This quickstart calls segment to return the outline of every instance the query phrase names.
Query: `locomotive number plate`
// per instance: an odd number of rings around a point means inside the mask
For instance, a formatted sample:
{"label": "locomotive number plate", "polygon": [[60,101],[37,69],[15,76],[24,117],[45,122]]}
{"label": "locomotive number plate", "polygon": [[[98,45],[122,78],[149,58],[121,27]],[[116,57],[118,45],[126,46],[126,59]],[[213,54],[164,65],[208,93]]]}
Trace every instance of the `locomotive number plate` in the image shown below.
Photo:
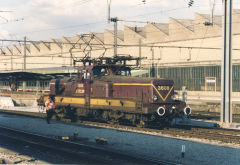
{"label": "locomotive number plate", "polygon": [[158,86],[158,90],[161,91],[165,91],[163,90],[167,91],[170,90],[170,87],[168,86]]}
{"label": "locomotive number plate", "polygon": [[77,88],[76,93],[84,93],[86,91],[83,89],[78,89]]}

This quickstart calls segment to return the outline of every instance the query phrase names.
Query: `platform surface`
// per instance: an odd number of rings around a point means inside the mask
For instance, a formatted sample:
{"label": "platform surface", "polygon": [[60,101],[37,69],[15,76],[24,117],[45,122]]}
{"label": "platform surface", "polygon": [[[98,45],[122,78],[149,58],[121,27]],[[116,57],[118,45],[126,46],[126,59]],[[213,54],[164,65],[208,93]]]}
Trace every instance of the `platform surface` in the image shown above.
{"label": "platform surface", "polygon": [[[55,121],[51,121],[51,125],[46,123],[45,119],[35,118],[20,116],[4,114],[0,114],[0,125],[31,132],[49,136],[72,136],[76,132],[78,132],[78,137],[84,139],[88,139],[86,142],[94,145],[96,137],[104,138],[108,140],[108,144],[103,146],[111,149],[115,149],[119,150],[123,152],[128,152],[131,154],[135,154],[152,157],[153,158],[159,158],[163,160],[175,161],[179,163],[187,164],[204,165],[220,165],[230,165],[239,164],[240,160],[240,146],[232,147],[228,147],[223,144],[206,144],[206,141],[200,142],[196,142],[172,138],[165,137],[125,131],[121,131],[117,130],[91,126],[82,125],[70,123],[66,123]],[[181,150],[183,144],[186,148],[185,158],[181,158]]]}

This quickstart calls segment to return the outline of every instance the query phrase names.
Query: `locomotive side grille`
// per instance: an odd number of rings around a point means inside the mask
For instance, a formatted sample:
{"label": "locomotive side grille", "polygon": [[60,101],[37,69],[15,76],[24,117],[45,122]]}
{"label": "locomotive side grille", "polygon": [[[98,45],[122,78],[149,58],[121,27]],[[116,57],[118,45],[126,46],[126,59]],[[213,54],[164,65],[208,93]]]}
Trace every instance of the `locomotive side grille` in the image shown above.
{"label": "locomotive side grille", "polygon": [[[115,83],[112,85],[127,86],[152,86],[154,90],[163,101],[165,102],[168,97],[173,89],[173,86],[157,86],[157,88],[154,84],[150,83]],[[162,89],[164,88],[164,90],[160,90]],[[158,89],[159,87],[159,91]],[[162,92],[163,91],[165,92]],[[163,95],[164,94],[166,95]]]}

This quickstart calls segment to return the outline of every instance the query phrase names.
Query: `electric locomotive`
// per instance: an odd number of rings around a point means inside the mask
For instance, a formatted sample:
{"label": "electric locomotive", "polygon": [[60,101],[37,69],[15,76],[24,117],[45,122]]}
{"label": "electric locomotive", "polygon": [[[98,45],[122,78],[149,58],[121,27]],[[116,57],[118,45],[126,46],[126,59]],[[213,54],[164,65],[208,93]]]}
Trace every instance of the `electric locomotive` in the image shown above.
{"label": "electric locomotive", "polygon": [[[62,113],[64,117],[74,120],[81,118],[85,118],[93,120],[103,121],[113,123],[128,123],[139,126],[144,127],[151,125],[164,125],[170,123],[173,118],[187,116],[191,114],[191,108],[185,105],[187,103],[174,99],[174,82],[171,80],[160,78],[145,78],[126,76],[131,74],[132,65],[127,65],[125,61],[131,61],[136,60],[138,65],[139,58],[127,57],[115,57],[113,58],[102,58],[99,60],[82,60],[84,65],[79,68],[78,76],[71,78],[55,79],[50,82],[50,95],[55,97],[56,109],[58,113]],[[38,100],[39,105],[43,105],[48,96],[43,96]],[[88,61],[89,65],[85,65]]]}

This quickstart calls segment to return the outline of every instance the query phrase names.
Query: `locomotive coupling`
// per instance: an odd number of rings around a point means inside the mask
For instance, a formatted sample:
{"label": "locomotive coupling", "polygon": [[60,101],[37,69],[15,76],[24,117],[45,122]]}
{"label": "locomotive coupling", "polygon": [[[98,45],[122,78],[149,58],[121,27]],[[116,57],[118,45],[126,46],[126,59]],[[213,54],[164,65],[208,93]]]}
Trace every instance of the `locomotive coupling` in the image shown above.
{"label": "locomotive coupling", "polygon": [[184,108],[184,114],[186,115],[190,115],[191,113],[191,108],[188,106]]}
{"label": "locomotive coupling", "polygon": [[166,112],[165,108],[163,107],[159,107],[157,110],[157,114],[160,116],[164,116],[164,115]]}

